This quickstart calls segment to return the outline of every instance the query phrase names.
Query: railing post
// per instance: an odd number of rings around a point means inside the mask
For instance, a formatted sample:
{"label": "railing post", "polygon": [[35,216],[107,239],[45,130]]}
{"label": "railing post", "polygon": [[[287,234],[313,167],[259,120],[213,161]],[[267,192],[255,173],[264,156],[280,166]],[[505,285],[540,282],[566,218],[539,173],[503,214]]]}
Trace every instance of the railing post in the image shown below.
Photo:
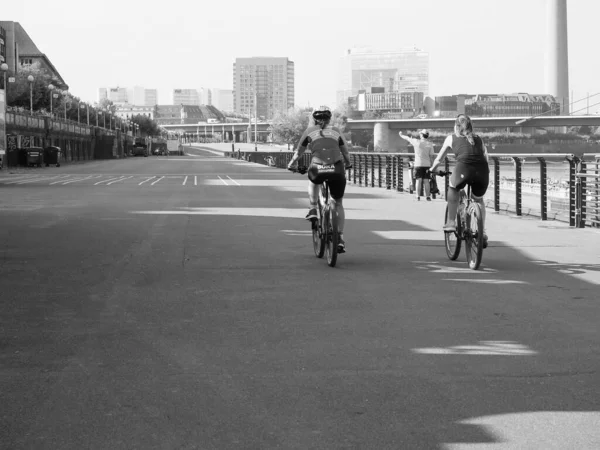
{"label": "railing post", "polygon": [[377,155],[378,161],[378,187],[381,188],[382,186],[382,159],[381,155]]}
{"label": "railing post", "polygon": [[495,211],[498,212],[500,211],[500,162],[498,157],[492,157],[494,164],[494,208]]}
{"label": "railing post", "polygon": [[515,201],[516,203],[515,208],[517,217],[522,215],[522,164],[521,158],[517,157],[512,157],[515,164]]}
{"label": "railing post", "polygon": [[375,157],[374,155],[370,155],[371,173],[371,187],[375,187],[375,165],[374,163]]}
{"label": "railing post", "polygon": [[369,176],[369,160],[371,155],[369,155],[365,154],[364,181],[364,186],[367,187],[369,186],[368,180]]}
{"label": "railing post", "polygon": [[577,190],[575,172],[576,174],[576,168],[577,158],[573,155],[569,155],[567,159],[569,163],[569,226],[576,226],[576,219],[577,197]]}
{"label": "railing post", "polygon": [[[579,228],[585,228],[586,221],[587,203],[587,186],[586,177],[577,177],[580,185],[579,190],[579,201],[580,219],[577,223]],[[586,161],[581,160],[579,163],[579,172],[583,174],[587,173]]]}
{"label": "railing post", "polygon": [[385,156],[386,162],[386,188],[387,190],[391,190],[391,157],[387,155]]}
{"label": "railing post", "polygon": [[353,179],[353,184],[357,185],[356,184],[357,172],[358,156],[360,155],[352,154],[352,159],[353,167],[352,171]]}
{"label": "railing post", "polygon": [[358,179],[359,185],[362,185],[362,174],[363,170],[362,163],[362,156],[360,153],[358,156]]}
{"label": "railing post", "polygon": [[399,192],[403,191],[403,173],[404,167],[402,155],[398,157],[397,174],[397,181],[398,179],[397,186],[397,191]]}
{"label": "railing post", "polygon": [[392,188],[396,188],[397,173],[396,168],[397,164],[397,160],[398,156],[392,156]]}
{"label": "railing post", "polygon": [[547,163],[543,157],[537,157],[540,164],[540,213],[542,222],[547,220],[547,186]]}

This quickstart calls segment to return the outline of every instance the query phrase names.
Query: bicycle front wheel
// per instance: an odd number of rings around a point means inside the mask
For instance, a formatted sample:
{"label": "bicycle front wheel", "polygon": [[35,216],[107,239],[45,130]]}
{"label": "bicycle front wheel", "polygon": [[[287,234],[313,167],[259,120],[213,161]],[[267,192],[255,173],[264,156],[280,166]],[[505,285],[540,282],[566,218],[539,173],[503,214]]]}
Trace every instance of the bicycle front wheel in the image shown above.
{"label": "bicycle front wheel", "polygon": [[334,209],[330,207],[327,211],[326,215],[329,219],[328,221],[326,243],[326,250],[327,262],[330,267],[334,267],[336,265],[338,252],[339,235],[338,232],[338,222],[337,213]]}
{"label": "bicycle front wheel", "polygon": [[465,237],[465,247],[468,265],[473,270],[477,270],[481,264],[483,251],[483,220],[480,207],[478,203],[472,203],[468,212],[467,210]]}
{"label": "bicycle front wheel", "polygon": [[[460,218],[457,213],[456,219],[457,229],[455,232],[444,232],[445,246],[447,255],[449,259],[453,261],[457,259],[460,253],[461,248],[460,229]],[[448,220],[448,206],[446,206],[445,219],[446,224]]]}
{"label": "bicycle front wheel", "polygon": [[323,234],[323,226],[324,220],[317,219],[313,219],[311,222],[312,231],[313,249],[315,254],[317,258],[322,258],[324,254],[325,250],[325,240]]}

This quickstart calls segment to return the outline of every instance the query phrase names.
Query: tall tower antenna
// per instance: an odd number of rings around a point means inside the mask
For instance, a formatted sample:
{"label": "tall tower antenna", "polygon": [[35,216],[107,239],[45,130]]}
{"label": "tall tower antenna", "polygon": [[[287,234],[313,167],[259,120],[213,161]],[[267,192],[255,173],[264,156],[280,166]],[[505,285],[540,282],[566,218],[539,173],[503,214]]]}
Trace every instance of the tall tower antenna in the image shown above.
{"label": "tall tower antenna", "polygon": [[561,108],[560,115],[569,115],[569,102],[568,52],[567,17],[567,0],[547,0],[547,43],[546,66],[546,91],[555,96],[557,101],[561,104]]}

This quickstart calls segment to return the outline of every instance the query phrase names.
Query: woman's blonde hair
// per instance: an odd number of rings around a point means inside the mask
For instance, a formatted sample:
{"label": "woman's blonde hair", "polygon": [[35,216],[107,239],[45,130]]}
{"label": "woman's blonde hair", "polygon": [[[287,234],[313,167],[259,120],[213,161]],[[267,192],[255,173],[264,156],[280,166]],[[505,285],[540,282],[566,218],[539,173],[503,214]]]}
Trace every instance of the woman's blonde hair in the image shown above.
{"label": "woman's blonde hair", "polygon": [[454,131],[457,136],[461,136],[466,137],[471,145],[475,145],[475,141],[473,135],[473,129],[472,122],[469,116],[463,114],[459,114],[456,119],[454,129]]}

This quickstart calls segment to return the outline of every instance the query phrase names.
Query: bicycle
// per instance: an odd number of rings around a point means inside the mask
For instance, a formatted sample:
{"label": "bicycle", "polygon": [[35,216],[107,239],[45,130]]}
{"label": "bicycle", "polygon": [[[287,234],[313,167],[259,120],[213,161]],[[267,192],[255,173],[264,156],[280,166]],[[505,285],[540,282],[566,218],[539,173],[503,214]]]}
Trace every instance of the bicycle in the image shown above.
{"label": "bicycle", "polygon": [[[330,195],[327,181],[325,180],[321,185],[319,190],[318,205],[318,219],[311,219],[311,223],[313,246],[314,252],[317,258],[322,258],[325,254],[328,265],[333,268],[336,265],[338,253],[344,253],[339,251],[338,215],[330,200]],[[289,168],[288,170],[302,174],[307,173],[307,168],[304,166],[296,168]],[[351,168],[351,166],[345,168]]]}
{"label": "bicycle", "polygon": [[[468,184],[466,193],[464,188],[459,191],[459,203],[456,220],[456,231],[444,231],[445,246],[447,255],[450,260],[456,260],[460,253],[463,240],[465,244],[465,250],[468,266],[473,270],[477,270],[480,266],[482,260],[484,245],[483,219],[481,210],[479,204],[473,201],[471,191],[471,186]],[[436,174],[443,177],[452,173],[441,171]],[[445,223],[448,223],[448,204],[445,211]]]}

